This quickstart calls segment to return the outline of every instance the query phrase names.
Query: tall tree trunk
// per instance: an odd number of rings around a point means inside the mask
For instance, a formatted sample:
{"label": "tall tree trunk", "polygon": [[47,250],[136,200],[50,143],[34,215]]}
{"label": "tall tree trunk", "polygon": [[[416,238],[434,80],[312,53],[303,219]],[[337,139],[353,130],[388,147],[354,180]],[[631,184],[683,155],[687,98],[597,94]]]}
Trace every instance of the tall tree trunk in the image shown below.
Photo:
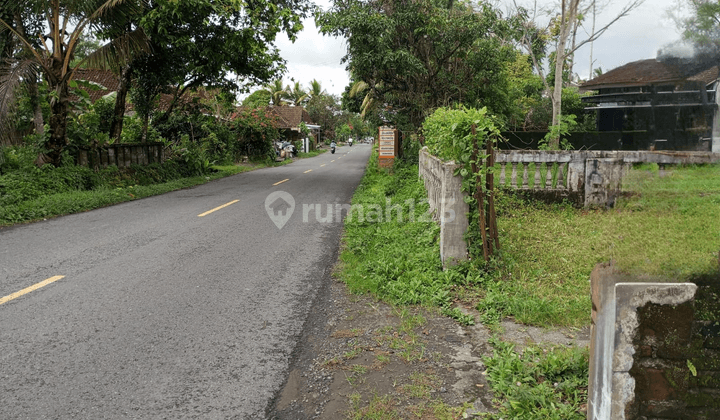
{"label": "tall tree trunk", "polygon": [[45,163],[50,163],[59,167],[62,152],[67,145],[66,131],[67,127],[67,117],[69,106],[69,94],[67,80],[60,79],[60,81],[55,87],[56,97],[50,103],[51,113],[49,120],[50,138],[46,141],[45,146],[47,153],[38,157],[37,164],[41,165]]}
{"label": "tall tree trunk", "polygon": [[[592,79],[593,77],[593,68],[594,64],[593,57],[593,52],[594,42],[590,42],[590,50],[589,75],[588,80]],[[596,1],[593,1],[593,6],[592,16],[593,14],[592,23],[592,29],[591,34],[595,34],[596,20]]]}
{"label": "tall tree trunk", "polygon": [[[565,59],[565,50],[572,23],[576,18],[579,0],[562,0],[562,8],[560,30],[559,38],[556,53],[554,88],[551,97],[553,112],[552,126],[557,126],[561,120],[561,98],[563,83],[563,71]],[[559,136],[550,139],[549,144],[550,149],[555,150],[559,149]]]}
{"label": "tall tree trunk", "polygon": [[131,85],[131,69],[130,65],[124,65],[121,71],[120,81],[116,97],[112,123],[111,122],[110,137],[115,139],[115,141],[119,143],[121,139],[126,103],[127,94]]}

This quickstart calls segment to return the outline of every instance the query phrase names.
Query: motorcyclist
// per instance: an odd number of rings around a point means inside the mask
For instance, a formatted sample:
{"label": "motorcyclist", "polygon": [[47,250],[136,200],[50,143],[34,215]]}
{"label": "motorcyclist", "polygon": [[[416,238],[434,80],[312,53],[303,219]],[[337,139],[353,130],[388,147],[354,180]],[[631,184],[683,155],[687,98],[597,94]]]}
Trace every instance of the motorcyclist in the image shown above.
{"label": "motorcyclist", "polygon": [[348,141],[349,146],[351,147],[353,142],[353,140],[351,137]]}
{"label": "motorcyclist", "polygon": [[330,145],[331,153],[334,153],[335,152],[336,144],[333,140]]}

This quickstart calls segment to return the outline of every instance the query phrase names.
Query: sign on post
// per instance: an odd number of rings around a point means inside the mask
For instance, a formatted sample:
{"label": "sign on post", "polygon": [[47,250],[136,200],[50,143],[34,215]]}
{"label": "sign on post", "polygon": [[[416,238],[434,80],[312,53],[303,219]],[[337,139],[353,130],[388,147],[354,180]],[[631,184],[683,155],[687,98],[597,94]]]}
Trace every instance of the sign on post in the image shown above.
{"label": "sign on post", "polygon": [[398,131],[399,130],[384,126],[379,128],[379,143],[378,147],[379,155],[379,164],[381,167],[392,166],[395,158],[398,153]]}

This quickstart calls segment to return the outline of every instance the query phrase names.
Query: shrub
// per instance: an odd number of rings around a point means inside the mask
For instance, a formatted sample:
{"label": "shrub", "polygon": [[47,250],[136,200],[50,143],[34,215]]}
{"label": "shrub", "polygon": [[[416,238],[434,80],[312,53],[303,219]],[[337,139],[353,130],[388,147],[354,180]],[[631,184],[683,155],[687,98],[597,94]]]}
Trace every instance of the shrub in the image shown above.
{"label": "shrub", "polygon": [[469,163],[471,154],[473,137],[471,127],[475,123],[478,146],[482,149],[488,136],[499,136],[499,131],[497,119],[488,113],[487,108],[476,109],[461,107],[456,108],[439,108],[424,121],[422,129],[425,140],[425,144],[428,148],[430,153],[444,160],[453,160],[459,163]]}
{"label": "shrub", "polygon": [[280,134],[277,128],[278,124],[277,116],[267,109],[259,108],[253,109],[244,109],[240,111],[235,120],[235,128],[239,144],[239,151],[251,157],[268,157],[270,160],[275,158],[272,142],[279,138]]}

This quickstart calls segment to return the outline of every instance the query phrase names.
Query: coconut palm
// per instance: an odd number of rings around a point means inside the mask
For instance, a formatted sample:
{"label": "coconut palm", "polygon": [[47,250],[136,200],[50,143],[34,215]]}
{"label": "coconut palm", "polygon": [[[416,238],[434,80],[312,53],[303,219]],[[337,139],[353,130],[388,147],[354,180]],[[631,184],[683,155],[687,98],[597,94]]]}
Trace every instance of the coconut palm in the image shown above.
{"label": "coconut palm", "polygon": [[[379,103],[375,94],[375,90],[370,89],[370,85],[363,81],[357,81],[351,88],[349,95],[352,98],[362,94],[363,92],[367,91],[364,97],[361,107],[361,117],[365,117],[369,113],[376,109]],[[375,89],[382,89],[382,82],[375,84]]]}
{"label": "coconut palm", "polygon": [[284,100],[286,96],[287,92],[283,86],[281,78],[274,81],[266,85],[264,90],[270,94],[271,99],[271,103],[276,106],[282,106],[286,104]]}
{"label": "coconut palm", "polygon": [[300,106],[309,99],[308,93],[304,91],[299,82],[295,82],[293,87],[287,86],[285,89],[286,93],[286,97],[296,106]]}
{"label": "coconut palm", "polygon": [[321,83],[315,79],[313,79],[310,83],[310,90],[308,94],[311,98],[315,98],[325,94],[327,93],[322,89]]}
{"label": "coconut palm", "polygon": [[86,64],[98,68],[110,68],[128,62],[135,53],[148,50],[147,38],[141,30],[128,31],[104,45],[73,66],[72,62],[82,34],[87,30],[98,31],[117,22],[128,22],[128,16],[138,13],[141,9],[141,2],[133,0],[61,0],[37,0],[31,3],[23,2],[13,5],[8,4],[4,7],[15,7],[17,13],[39,14],[46,16],[49,33],[43,37],[40,46],[35,45],[26,34],[21,33],[10,22],[0,19],[0,28],[9,30],[23,46],[27,53],[22,59],[10,59],[0,70],[0,117],[7,114],[8,104],[14,101],[18,86],[24,79],[35,78],[38,73],[43,75],[49,86],[51,99],[50,104],[51,115],[48,121],[50,132],[44,147],[49,151],[39,157],[40,163],[47,163],[59,164],[61,154],[67,143],[66,133],[70,96],[69,86],[76,69]]}

